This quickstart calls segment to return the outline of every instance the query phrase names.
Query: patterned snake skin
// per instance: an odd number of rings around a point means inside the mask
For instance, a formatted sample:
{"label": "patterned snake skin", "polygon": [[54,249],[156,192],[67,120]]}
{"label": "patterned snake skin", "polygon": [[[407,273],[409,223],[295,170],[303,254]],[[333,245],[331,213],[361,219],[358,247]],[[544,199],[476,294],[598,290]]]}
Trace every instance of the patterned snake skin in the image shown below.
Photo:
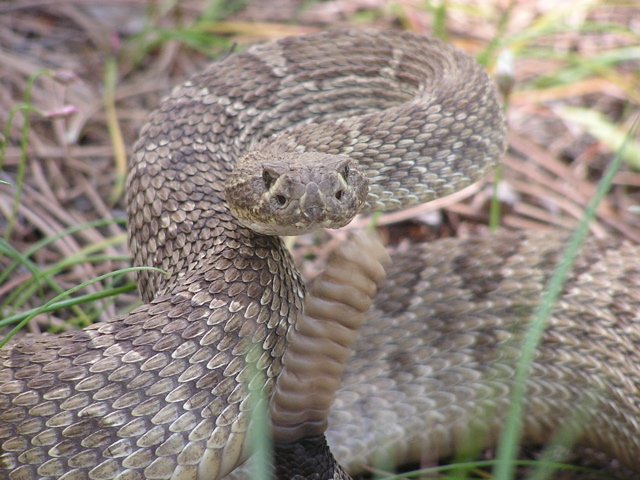
{"label": "patterned snake skin", "polygon": [[[161,267],[167,274],[144,272],[138,280],[145,304],[125,317],[59,336],[29,337],[0,351],[0,478],[13,480],[50,479],[213,479],[227,474],[245,457],[250,411],[246,387],[264,375],[263,391],[268,395],[282,367],[287,331],[302,309],[305,288],[286,250],[278,238],[260,235],[238,224],[226,205],[224,183],[237,158],[272,141],[285,149],[349,155],[358,161],[370,184],[364,211],[396,209],[451,193],[481,177],[498,159],[504,147],[503,120],[489,79],[468,57],[435,40],[398,33],[343,32],[287,39],[223,59],[175,90],[152,115],[134,149],[128,185],[130,245],[135,264]],[[549,236],[524,238],[505,235],[494,239],[440,242],[397,256],[347,373],[327,435],[342,465],[356,469],[391,442],[398,459],[446,455],[461,445],[470,427],[482,445],[494,440],[504,409],[517,350],[508,342],[522,331],[560,246]],[[604,450],[639,471],[640,406],[637,346],[640,342],[637,286],[640,282],[636,248],[625,244],[588,249],[567,289],[539,355],[530,385],[526,437],[544,442],[553,426],[583,410],[584,442]]]}
{"label": "patterned snake skin", "polygon": [[[436,460],[466,449],[494,446],[509,406],[510,390],[523,336],[552,271],[559,262],[567,237],[546,233],[504,232],[483,238],[445,239],[429,244],[412,246],[410,251],[392,254],[392,263],[372,311],[362,327],[353,360],[349,364],[329,419],[328,440],[338,461],[352,473],[390,452],[396,462]],[[604,453],[640,473],[640,270],[640,247],[623,242],[591,240],[583,249],[557,303],[537,353],[527,385],[523,443],[545,445],[562,429],[568,429],[574,442]]]}

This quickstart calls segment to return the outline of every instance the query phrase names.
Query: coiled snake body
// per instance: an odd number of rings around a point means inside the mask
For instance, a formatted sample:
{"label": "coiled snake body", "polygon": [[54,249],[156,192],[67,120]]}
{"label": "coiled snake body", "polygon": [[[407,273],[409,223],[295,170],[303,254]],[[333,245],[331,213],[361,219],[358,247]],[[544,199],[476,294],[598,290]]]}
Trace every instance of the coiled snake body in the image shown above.
{"label": "coiled snake body", "polygon": [[[370,184],[361,211],[394,209],[446,195],[476,180],[495,163],[503,150],[504,127],[491,82],[468,57],[437,41],[402,33],[345,32],[287,39],[230,56],[178,87],[152,116],[135,148],[128,185],[130,246],[136,264],[160,267],[169,275],[145,272],[138,279],[145,304],[127,316],[77,332],[23,339],[0,352],[0,479],[174,479],[217,478],[231,471],[245,454],[250,411],[246,388],[264,374],[267,398],[281,369],[287,333],[303,307],[303,284],[280,240],[243,227],[228,207],[225,183],[239,158],[265,152],[277,164],[280,152],[337,156],[341,177],[331,183],[336,201],[352,198],[337,192],[358,180],[343,169],[342,157],[347,155]],[[471,430],[483,445],[492,439],[501,422],[517,351],[508,340],[519,336],[561,245],[548,237],[502,235],[490,240],[445,241],[397,256],[348,369],[345,388],[339,393],[328,434],[339,462],[357,469],[378,450],[393,451],[398,459],[447,455],[463,444]],[[545,441],[554,426],[578,410],[577,420],[588,423],[583,439],[638,470],[640,400],[638,294],[626,285],[640,283],[636,248],[622,244],[588,249],[569,285],[536,363],[530,385],[526,435],[535,441]],[[310,223],[328,224],[312,205]],[[269,176],[263,181],[268,188],[285,188]]]}

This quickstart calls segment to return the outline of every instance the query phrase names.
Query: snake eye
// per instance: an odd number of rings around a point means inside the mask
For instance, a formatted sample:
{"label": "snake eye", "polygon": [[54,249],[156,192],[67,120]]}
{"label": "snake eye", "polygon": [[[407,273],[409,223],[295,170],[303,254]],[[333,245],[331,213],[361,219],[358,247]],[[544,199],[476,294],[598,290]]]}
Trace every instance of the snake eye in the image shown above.
{"label": "snake eye", "polygon": [[286,197],[282,195],[278,195],[275,197],[277,202],[280,206],[284,206],[286,203]]}

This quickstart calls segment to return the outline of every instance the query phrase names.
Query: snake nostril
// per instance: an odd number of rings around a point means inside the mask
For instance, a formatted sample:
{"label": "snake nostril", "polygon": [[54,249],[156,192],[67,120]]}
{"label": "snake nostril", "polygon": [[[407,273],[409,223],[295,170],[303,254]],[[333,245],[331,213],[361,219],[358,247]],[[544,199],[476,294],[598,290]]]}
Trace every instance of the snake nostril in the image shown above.
{"label": "snake nostril", "polygon": [[276,198],[276,200],[280,206],[284,206],[286,203],[286,197],[283,195],[277,195]]}
{"label": "snake nostril", "polygon": [[337,200],[341,200],[343,195],[343,190],[339,190],[335,192],[335,197]]}

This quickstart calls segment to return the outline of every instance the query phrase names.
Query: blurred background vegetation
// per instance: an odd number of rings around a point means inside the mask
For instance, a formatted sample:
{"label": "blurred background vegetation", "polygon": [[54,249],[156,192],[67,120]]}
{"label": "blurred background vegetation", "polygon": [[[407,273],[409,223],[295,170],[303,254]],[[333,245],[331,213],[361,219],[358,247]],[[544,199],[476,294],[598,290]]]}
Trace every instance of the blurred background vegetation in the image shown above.
{"label": "blurred background vegetation", "polygon": [[[29,331],[56,331],[82,326],[123,313],[139,302],[128,260],[123,192],[128,154],[148,113],[170,89],[215,58],[256,42],[336,28],[402,29],[441,37],[475,56],[495,78],[503,96],[510,131],[508,151],[497,176],[444,200],[378,218],[390,245],[423,241],[445,236],[483,234],[491,225],[514,229],[572,229],[576,225],[604,170],[617,152],[624,160],[607,198],[600,205],[590,233],[600,237],[613,236],[640,242],[640,141],[637,131],[629,133],[638,117],[640,98],[640,5],[637,1],[503,0],[397,0],[247,0],[235,1],[173,0],[66,0],[13,0],[0,3],[0,333],[6,333],[21,320]],[[302,237],[291,248],[307,274],[314,275],[341,232]]]}

